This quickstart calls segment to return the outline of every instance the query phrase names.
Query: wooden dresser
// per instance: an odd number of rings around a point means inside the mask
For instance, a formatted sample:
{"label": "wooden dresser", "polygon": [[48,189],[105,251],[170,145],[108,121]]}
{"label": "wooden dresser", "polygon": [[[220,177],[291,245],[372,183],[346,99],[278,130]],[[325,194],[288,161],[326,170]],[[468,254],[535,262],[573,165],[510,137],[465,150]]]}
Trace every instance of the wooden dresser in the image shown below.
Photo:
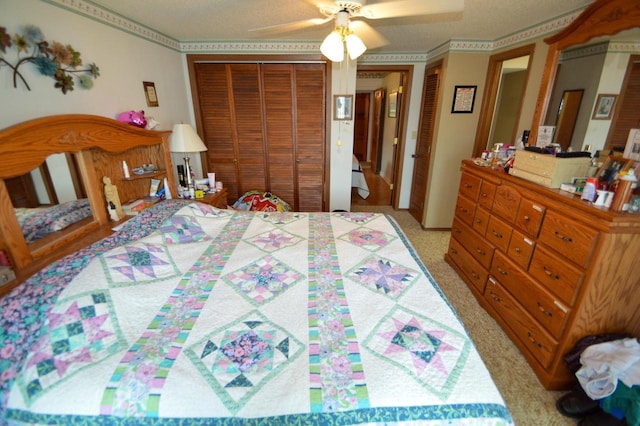
{"label": "wooden dresser", "polygon": [[575,376],[567,369],[563,356],[584,336],[610,332],[627,332],[640,337],[640,215],[612,212],[594,207],[577,196],[557,190],[546,188],[506,174],[478,166],[466,159],[462,165],[462,175],[449,247],[445,259],[465,281],[481,305],[492,315],[522,352],[546,389],[566,389],[576,382]]}

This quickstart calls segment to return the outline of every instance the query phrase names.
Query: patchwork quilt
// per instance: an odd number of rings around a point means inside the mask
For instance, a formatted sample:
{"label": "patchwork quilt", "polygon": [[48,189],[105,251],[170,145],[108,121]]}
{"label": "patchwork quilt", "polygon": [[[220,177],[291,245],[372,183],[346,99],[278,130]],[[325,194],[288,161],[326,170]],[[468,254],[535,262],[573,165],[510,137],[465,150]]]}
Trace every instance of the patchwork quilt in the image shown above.
{"label": "patchwork quilt", "polygon": [[[205,204],[168,200],[131,219],[122,230],[102,243],[53,265],[1,300],[0,422],[10,424],[262,424],[434,424],[511,424],[510,414],[462,324],[396,223],[389,216],[367,213],[248,212],[216,209]],[[133,230],[151,216],[154,224],[147,234]]]}

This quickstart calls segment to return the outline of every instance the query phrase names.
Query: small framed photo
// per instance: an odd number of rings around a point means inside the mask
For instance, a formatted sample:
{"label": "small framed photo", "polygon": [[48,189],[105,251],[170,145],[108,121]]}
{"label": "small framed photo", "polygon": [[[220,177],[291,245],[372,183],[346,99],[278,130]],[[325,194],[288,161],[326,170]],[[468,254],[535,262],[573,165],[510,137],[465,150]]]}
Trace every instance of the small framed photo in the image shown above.
{"label": "small framed photo", "polygon": [[474,105],[477,86],[475,85],[456,85],[454,91],[451,113],[472,113]]}
{"label": "small framed photo", "polygon": [[617,95],[613,94],[599,94],[596,102],[592,116],[592,119],[597,120],[607,120],[611,119],[617,97]]}
{"label": "small framed photo", "polygon": [[391,118],[396,118],[397,116],[397,99],[398,93],[399,92],[395,91],[389,94],[388,111],[388,117]]}
{"label": "small framed photo", "polygon": [[626,143],[624,152],[623,156],[636,162],[640,161],[640,129],[630,129],[629,136]]}
{"label": "small framed photo", "polygon": [[333,95],[334,102],[333,109],[334,110],[333,119],[336,120],[353,120],[353,95]]}
{"label": "small framed photo", "polygon": [[158,107],[159,105],[157,94],[154,82],[149,82],[143,81],[143,85],[147,104],[150,107]]}
{"label": "small framed photo", "polygon": [[618,175],[622,171],[626,171],[633,166],[633,161],[629,159],[624,158],[620,156],[608,156],[604,161],[602,165],[598,170],[596,174],[596,177],[600,183],[606,183],[610,185],[615,181]]}

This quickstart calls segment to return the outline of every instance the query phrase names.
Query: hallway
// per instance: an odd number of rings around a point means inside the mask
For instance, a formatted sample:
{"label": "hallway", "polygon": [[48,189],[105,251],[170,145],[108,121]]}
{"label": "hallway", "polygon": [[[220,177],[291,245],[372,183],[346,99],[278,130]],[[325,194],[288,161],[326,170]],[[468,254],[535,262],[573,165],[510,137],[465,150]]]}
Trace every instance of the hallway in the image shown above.
{"label": "hallway", "polygon": [[371,194],[365,200],[358,195],[356,188],[352,188],[351,205],[364,206],[391,206],[391,191],[388,183],[379,175],[374,173],[371,168],[369,163],[362,162],[361,166]]}

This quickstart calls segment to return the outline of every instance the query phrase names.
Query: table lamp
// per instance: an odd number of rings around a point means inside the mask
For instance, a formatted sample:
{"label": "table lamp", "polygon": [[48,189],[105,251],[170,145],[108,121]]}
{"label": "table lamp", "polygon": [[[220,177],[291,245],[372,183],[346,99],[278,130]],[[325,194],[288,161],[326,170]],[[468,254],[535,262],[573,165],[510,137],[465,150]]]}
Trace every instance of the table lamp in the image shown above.
{"label": "table lamp", "polygon": [[184,153],[184,163],[187,187],[191,189],[193,185],[188,153],[201,152],[206,151],[207,148],[190,124],[175,124],[170,139],[170,152]]}

